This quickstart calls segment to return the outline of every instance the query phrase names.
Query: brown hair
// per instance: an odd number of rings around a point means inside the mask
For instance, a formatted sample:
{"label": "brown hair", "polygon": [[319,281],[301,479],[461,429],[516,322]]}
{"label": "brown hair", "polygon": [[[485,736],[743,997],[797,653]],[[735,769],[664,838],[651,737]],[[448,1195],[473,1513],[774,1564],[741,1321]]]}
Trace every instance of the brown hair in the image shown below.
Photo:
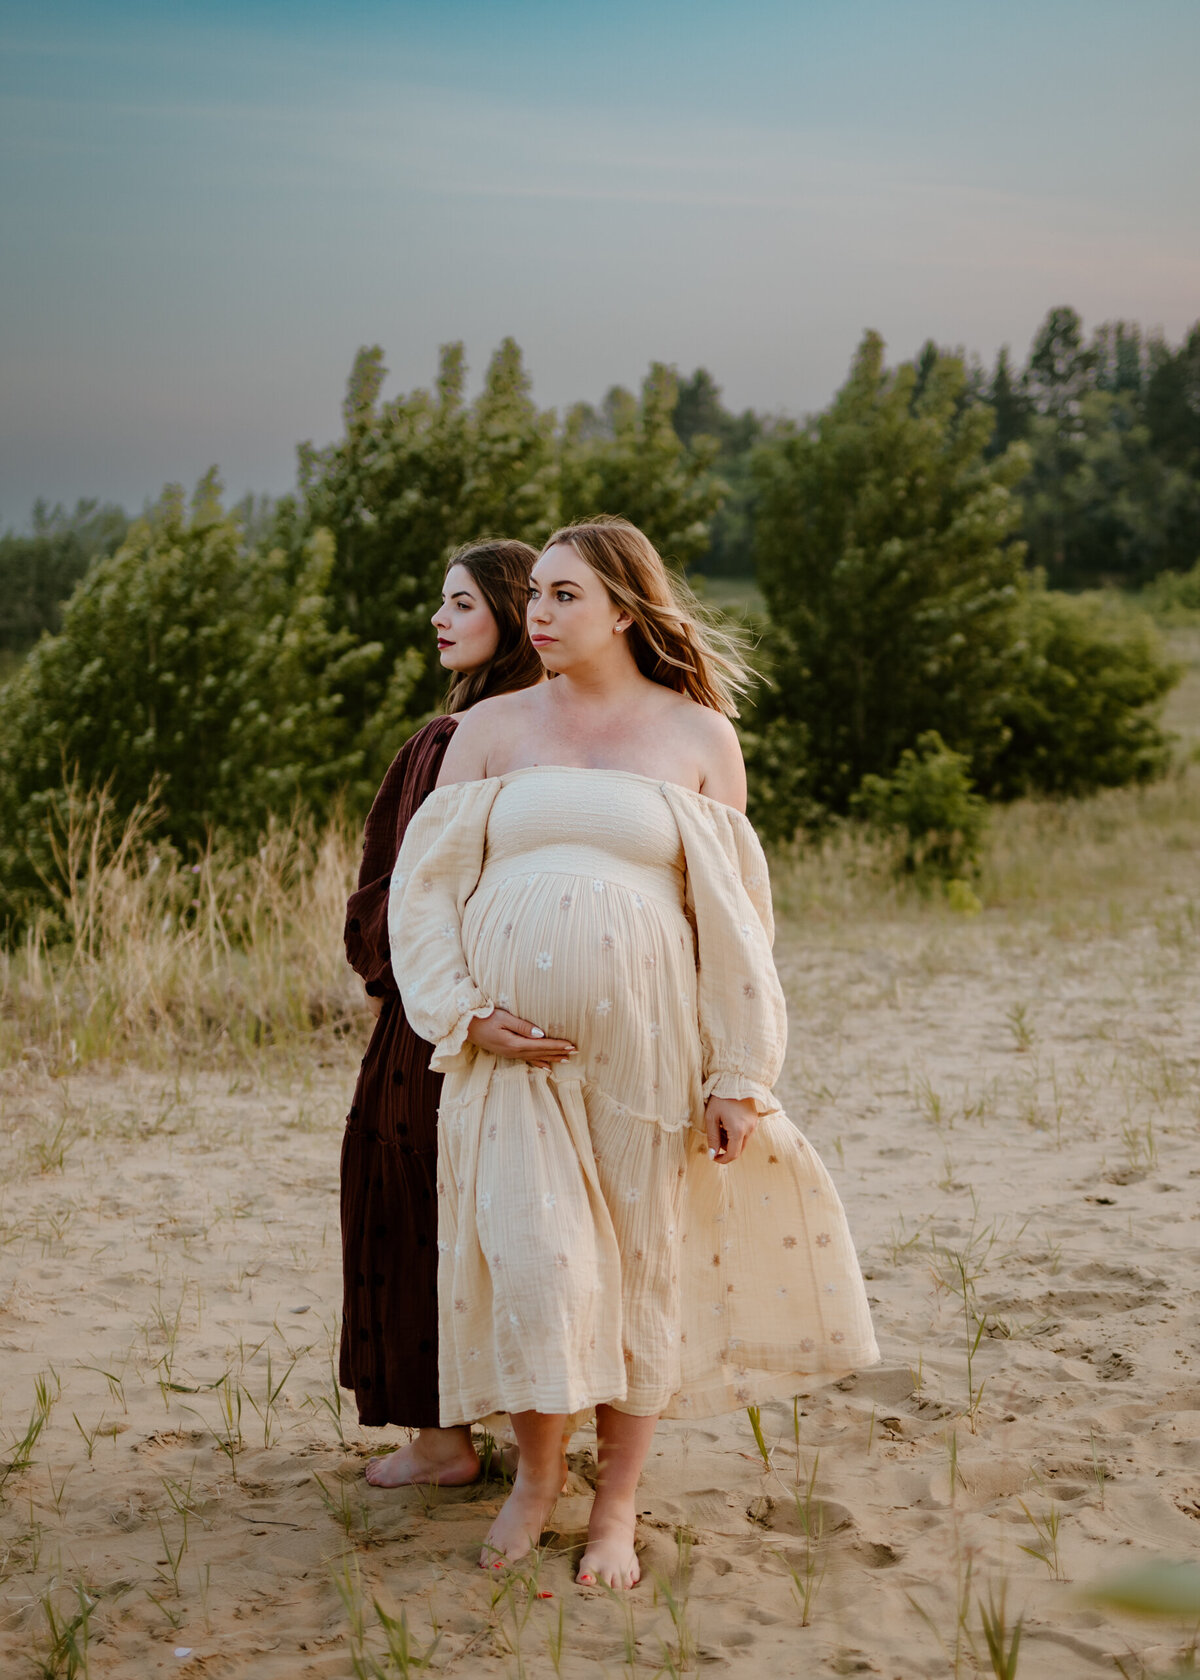
{"label": "brown hair", "polygon": [[745,657],[746,638],[731,630],[699,602],[682,577],[669,570],[650,539],[632,523],[620,517],[604,515],[560,528],[544,543],[543,553],[556,543],[570,544],[600,578],[613,602],[632,617],[627,636],[641,674],[727,716],[738,716],[737,698],[749,690],[753,676]]}
{"label": "brown hair", "polygon": [[461,547],[448,558],[445,570],[458,563],[470,573],[496,623],[499,634],[496,652],[486,666],[454,676],[444,703],[444,712],[458,713],[491,696],[524,689],[541,681],[545,673],[540,659],[527,636],[525,615],[528,603],[530,571],[538,556],[527,543],[510,539],[485,539]]}

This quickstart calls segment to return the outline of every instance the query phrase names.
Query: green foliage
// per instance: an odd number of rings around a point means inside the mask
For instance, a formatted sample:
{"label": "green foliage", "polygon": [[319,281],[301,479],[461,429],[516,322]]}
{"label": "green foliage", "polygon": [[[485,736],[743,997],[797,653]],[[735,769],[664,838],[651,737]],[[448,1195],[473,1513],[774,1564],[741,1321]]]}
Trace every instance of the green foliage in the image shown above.
{"label": "green foliage", "polygon": [[809,791],[811,771],[807,728],[802,720],[777,716],[765,722],[760,730],[750,726],[739,730],[747,773],[748,793],[747,814],[763,840],[782,841],[792,838],[799,829],[817,825],[823,812]]}
{"label": "green foliage", "polygon": [[60,505],[50,509],[40,500],[34,507],[32,536],[20,536],[9,532],[0,538],[0,650],[18,653],[33,645],[43,632],[55,633],[60,626],[63,604],[95,556],[113,552],[123,539],[129,522],[120,508],[80,500],[70,515]]}
{"label": "green foliage", "polygon": [[968,758],[947,748],[936,730],[921,734],[914,749],[905,749],[890,776],[866,775],[850,804],[877,834],[898,842],[897,863],[899,870],[925,880],[935,878],[958,884],[977,871],[988,818],[987,802],[974,791]]}
{"label": "green foliage", "polygon": [[135,522],[119,551],[95,564],[65,609],[61,633],[40,643],[0,698],[0,917],[18,920],[55,867],[53,837],[66,795],[63,783],[76,772],[85,785],[107,783],[117,818],[130,812],[157,786],[167,834],[179,844],[200,843],[210,827],[253,839],[272,814],[286,814],[297,801],[327,802],[358,768],[340,691],[379,658],[378,644],[356,647],[348,634],[329,627],[327,592],[333,557],[329,536],[317,531],[293,564],[281,551],[246,549],[239,525],[222,510],[215,474],[208,474],[198,488],[189,512],[179,489],[169,489],[148,518]]}
{"label": "green foliage", "polygon": [[1135,391],[1086,390],[1070,413],[1052,412],[1034,418],[1031,427],[1032,470],[1022,488],[1025,512],[1023,530],[1031,555],[1056,582],[1070,584],[1119,580],[1137,584],[1166,568],[1188,563],[1195,551],[1200,530],[1200,482],[1179,467],[1170,465],[1155,448]]}
{"label": "green foliage", "polygon": [[1086,340],[1081,318],[1072,308],[1052,309],[1036,335],[1023,373],[1012,372],[1007,349],[1001,351],[987,396],[996,416],[995,449],[1017,437],[1029,441],[1032,469],[1020,489],[1025,512],[1021,533],[1032,565],[1045,571],[1053,584],[1072,587],[1114,581],[1139,584],[1165,568],[1184,569],[1194,561],[1200,524],[1200,324],[1177,350],[1127,322],[1104,323]]}
{"label": "green foliage", "polygon": [[603,512],[625,516],[645,531],[665,557],[683,566],[705,552],[709,543],[709,521],[721,501],[724,489],[711,470],[719,447],[718,440],[698,432],[687,445],[673,424],[677,398],[677,380],[670,368],[655,362],[643,383],[640,401],[618,386],[607,395],[603,421],[586,405],[576,405],[567,416],[559,455],[559,520],[564,523]]}
{"label": "green foliage", "polygon": [[682,441],[693,448],[700,437],[713,438],[719,447],[715,463],[727,494],[711,519],[707,550],[695,558],[692,569],[707,576],[752,578],[754,574],[753,529],[755,485],[752,467],[753,448],[765,434],[764,421],[750,409],[736,415],[723,406],[720,389],[707,369],[698,368],[689,379],[679,381],[673,424]]}
{"label": "green foliage", "polygon": [[989,763],[982,784],[992,798],[1013,798],[1029,792],[1079,796],[1104,788],[1151,781],[1165,772],[1170,760],[1170,745],[1158,722],[1161,703],[1181,673],[1165,659],[1154,624],[1143,614],[1119,601],[1097,597],[1072,597],[1046,590],[1036,582],[1023,596],[1014,620],[1021,665],[999,704],[1008,739],[1002,750]]}
{"label": "green foliage", "polygon": [[769,611],[774,685],[747,726],[758,733],[778,718],[804,723],[810,760],[809,797],[842,812],[866,775],[887,774],[923,733],[935,729],[957,750],[984,762],[1005,744],[1000,702],[1018,664],[1011,622],[1022,584],[1021,549],[1011,539],[1021,512],[1010,491],[1027,466],[1020,445],[994,461],[985,459],[992,423],[988,409],[966,402],[967,376],[959,358],[937,354],[918,397],[913,366],[885,370],[882,341],[873,333],[863,339],[848,381],[827,411],[801,431],[782,432],[759,451],[758,568]]}
{"label": "green foliage", "polygon": [[1200,559],[1191,569],[1183,573],[1167,572],[1161,574],[1139,594],[1139,601],[1160,623],[1190,625],[1200,622]]}
{"label": "green foliage", "polygon": [[320,452],[305,445],[301,452],[302,529],[324,528],[333,535],[334,557],[328,585],[330,624],[362,645],[380,643],[383,657],[345,687],[346,715],[363,738],[362,796],[369,797],[399,743],[438,704],[445,677],[430,651],[428,619],[438,600],[447,555],[459,544],[491,533],[537,542],[550,531],[556,519],[553,415],[536,410],[517,345],[506,339],[491,361],[480,396],[469,406],[464,399],[465,369],[461,344],[444,347],[434,391],[418,390],[382,404],[379,399],[386,370],[378,347],[360,351],[349,381],[342,438]]}

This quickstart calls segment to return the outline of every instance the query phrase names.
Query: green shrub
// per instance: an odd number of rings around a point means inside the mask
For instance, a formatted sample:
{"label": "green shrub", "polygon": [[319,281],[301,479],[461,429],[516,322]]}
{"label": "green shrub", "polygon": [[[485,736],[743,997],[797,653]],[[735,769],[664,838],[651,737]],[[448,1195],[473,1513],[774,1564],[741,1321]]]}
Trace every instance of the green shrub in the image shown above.
{"label": "green shrub", "polygon": [[1170,762],[1170,741],[1158,723],[1162,702],[1181,674],[1164,656],[1159,637],[1150,619],[1120,600],[1095,596],[1075,597],[1044,590],[1036,580],[1022,598],[1015,620],[1020,661],[1008,691],[1000,697],[999,712],[1008,737],[1002,749],[976,772],[989,797],[1009,799],[1032,793],[1081,797],[1103,788],[1150,782],[1165,772]]}
{"label": "green shrub", "polygon": [[1200,559],[1190,570],[1184,573],[1164,572],[1138,594],[1137,601],[1159,621],[1168,624],[1193,625],[1200,621]]}
{"label": "green shrub", "polygon": [[801,431],[782,431],[759,451],[756,544],[759,580],[770,612],[766,644],[775,680],[746,726],[757,733],[778,717],[807,730],[810,796],[841,813],[865,775],[888,775],[921,735],[931,729],[971,758],[998,750],[1006,737],[998,706],[1019,664],[1012,616],[1023,585],[1022,547],[1011,540],[1021,515],[1010,489],[1026,468],[1022,445],[990,461],[991,411],[968,401],[967,374],[956,356],[934,356],[919,373],[912,365],[886,370],[879,336],[865,336],[847,382],[828,409]]}
{"label": "green shrub", "polygon": [[118,552],[97,561],[65,607],[61,633],[42,640],[0,695],[0,922],[14,924],[45,898],[43,880],[56,871],[52,835],[61,828],[66,786],[105,786],[118,823],[155,789],[165,835],[180,845],[201,843],[213,829],[253,841],[272,815],[287,815],[296,804],[326,805],[357,768],[358,750],[342,711],[341,684],[378,658],[379,646],[355,647],[349,634],[328,629],[326,592],[333,544],[319,531],[304,548],[297,572],[281,552],[246,548],[239,525],[222,510],[214,474],[200,484],[189,514],[179,489],[168,490],[149,518],[136,522]]}
{"label": "green shrub", "polygon": [[757,832],[766,841],[778,842],[791,839],[800,828],[816,826],[824,812],[809,794],[811,771],[805,725],[778,718],[767,723],[762,730],[739,730],[746,768],[748,796],[747,813]]}
{"label": "green shrub", "polygon": [[906,749],[890,776],[866,775],[852,801],[852,808],[878,835],[895,842],[898,870],[924,880],[938,879],[956,884],[977,871],[988,820],[987,802],[974,791],[968,758],[947,748],[935,730],[921,735],[915,749]]}

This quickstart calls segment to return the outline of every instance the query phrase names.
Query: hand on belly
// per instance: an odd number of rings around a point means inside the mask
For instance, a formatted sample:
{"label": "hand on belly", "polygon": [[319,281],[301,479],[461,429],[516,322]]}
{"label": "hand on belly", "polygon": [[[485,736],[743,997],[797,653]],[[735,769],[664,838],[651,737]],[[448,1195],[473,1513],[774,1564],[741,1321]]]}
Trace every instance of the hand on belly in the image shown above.
{"label": "hand on belly", "polygon": [[546,1037],[542,1029],[502,1008],[496,1008],[490,1016],[473,1018],[468,1029],[467,1039],[481,1049],[500,1058],[526,1061],[535,1066],[546,1068],[577,1053],[576,1046],[566,1040]]}

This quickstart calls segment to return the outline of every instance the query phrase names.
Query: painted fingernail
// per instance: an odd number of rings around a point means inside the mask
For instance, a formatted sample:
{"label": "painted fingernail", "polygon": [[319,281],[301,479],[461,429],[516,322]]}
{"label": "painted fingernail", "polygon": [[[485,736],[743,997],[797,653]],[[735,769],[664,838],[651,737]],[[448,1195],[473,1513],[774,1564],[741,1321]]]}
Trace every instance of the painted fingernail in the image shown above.
{"label": "painted fingernail", "polygon": [[710,1160],[714,1160],[716,1158],[717,1152],[715,1149],[711,1148],[708,1151],[708,1156]]}
{"label": "painted fingernail", "polygon": [[531,1028],[531,1036],[534,1038],[541,1039],[546,1036],[543,1030],[535,1026]]}

